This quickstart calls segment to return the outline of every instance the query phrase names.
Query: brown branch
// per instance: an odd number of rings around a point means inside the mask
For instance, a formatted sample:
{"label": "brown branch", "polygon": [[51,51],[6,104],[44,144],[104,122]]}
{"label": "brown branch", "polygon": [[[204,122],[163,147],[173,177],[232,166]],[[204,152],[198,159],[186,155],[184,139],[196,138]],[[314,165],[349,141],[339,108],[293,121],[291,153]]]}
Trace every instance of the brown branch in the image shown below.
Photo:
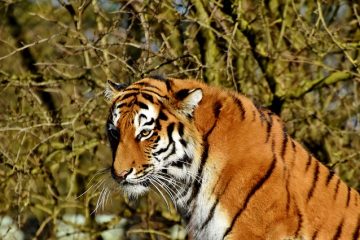
{"label": "brown branch", "polygon": [[[24,48],[20,52],[21,58],[24,68],[37,77],[35,80],[37,82],[44,82],[44,78],[35,64],[36,62],[35,58],[28,47],[24,47],[22,43],[25,42],[24,33],[22,27],[17,20],[14,14],[15,4],[10,4],[7,11],[6,16],[7,21],[10,29],[10,33],[15,40],[18,49]],[[48,112],[53,122],[59,122],[58,114],[54,100],[51,94],[40,89],[34,90],[41,100],[42,104],[46,106]]]}
{"label": "brown branch", "polygon": [[316,89],[318,89],[324,86],[329,86],[334,84],[338,82],[348,80],[353,78],[353,75],[345,71],[337,71],[332,73],[328,76],[313,80],[305,80],[303,81],[303,85],[289,91],[286,95],[282,96],[286,101],[293,99],[297,99],[303,97],[305,94],[310,92]]}

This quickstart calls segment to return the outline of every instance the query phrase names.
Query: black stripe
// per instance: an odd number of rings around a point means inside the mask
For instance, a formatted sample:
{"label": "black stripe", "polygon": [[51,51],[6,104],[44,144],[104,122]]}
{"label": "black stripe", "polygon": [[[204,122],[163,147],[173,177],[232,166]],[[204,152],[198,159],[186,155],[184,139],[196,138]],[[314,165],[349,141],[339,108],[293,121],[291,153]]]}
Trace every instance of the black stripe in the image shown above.
{"label": "black stripe", "polygon": [[341,235],[342,231],[343,223],[344,223],[344,219],[343,218],[337,228],[336,232],[332,239],[335,240],[339,239]]}
{"label": "black stripe", "polygon": [[158,118],[161,120],[165,120],[164,121],[168,120],[168,118],[166,114],[162,111],[160,111],[159,114]]}
{"label": "black stripe", "polygon": [[[139,92],[143,90],[147,90],[146,89],[137,87],[138,86],[134,86],[135,84],[135,82],[134,85],[131,87],[126,88],[123,92],[125,92],[134,91]],[[140,85],[142,84],[137,84],[135,85]],[[160,90],[159,88],[158,90]]]}
{"label": "black stripe", "polygon": [[271,133],[271,131],[273,124],[273,120],[271,114],[269,117],[269,121],[267,125],[266,132],[267,133],[265,143],[267,143],[269,141]]}
{"label": "black stripe", "polygon": [[337,197],[338,192],[340,183],[340,179],[337,179],[337,183],[335,189],[334,195],[334,199],[338,198]]}
{"label": "black stripe", "polygon": [[263,113],[262,109],[258,109],[260,108],[257,109],[260,115],[261,124],[263,124],[263,122],[267,122],[264,112]]}
{"label": "black stripe", "polygon": [[173,130],[174,132],[175,123],[170,123],[167,128],[167,133],[169,141],[169,142],[173,141],[172,136]]}
{"label": "black stripe", "polygon": [[311,164],[311,160],[312,158],[311,154],[308,154],[308,160],[306,164],[305,172],[307,172]]}
{"label": "black stripe", "polygon": [[354,231],[352,235],[352,239],[354,240],[358,240],[360,236],[359,234],[360,232],[360,216],[359,214],[357,222],[357,226],[356,226]]}
{"label": "black stripe", "polygon": [[234,96],[232,96],[233,100],[237,106],[240,112],[241,119],[244,120],[245,118],[245,109],[241,101],[238,97]]}
{"label": "black stripe", "polygon": [[288,215],[290,208],[290,193],[288,188],[289,182],[289,177],[287,177],[286,182],[286,199],[287,197],[286,206],[286,212]]}
{"label": "black stripe", "polygon": [[172,150],[171,151],[168,155],[163,158],[164,161],[166,161],[170,156],[174,154],[176,150],[175,144],[173,141],[172,144],[169,146],[172,146]]}
{"label": "black stripe", "polygon": [[175,161],[171,163],[170,166],[182,169],[185,164],[184,162],[180,161]]}
{"label": "black stripe", "polygon": [[153,167],[155,165],[153,164],[142,164],[141,166],[146,169],[147,168]]}
{"label": "black stripe", "polygon": [[187,142],[183,139],[180,139],[180,143],[185,147],[187,146]]}
{"label": "black stripe", "polygon": [[316,230],[311,238],[313,240],[315,240],[318,234],[318,231]]}
{"label": "black stripe", "polygon": [[128,105],[126,103],[122,103],[118,105],[117,106],[118,109],[123,108],[121,107]]}
{"label": "black stripe", "polygon": [[348,207],[350,202],[351,194],[351,188],[348,186],[347,185],[348,192],[347,196],[346,207]]}
{"label": "black stripe", "polygon": [[294,237],[299,237],[299,234],[301,230],[303,221],[303,216],[298,208],[297,209],[298,225],[294,235]]}
{"label": "black stripe", "polygon": [[[133,85],[137,85],[146,87],[147,88],[153,88],[159,91],[161,91],[159,88],[146,82],[136,82],[134,83],[133,84]],[[127,88],[127,90],[130,89],[130,90],[133,88]],[[140,90],[144,90],[146,89],[142,89]]]}
{"label": "black stripe", "polygon": [[[183,166],[183,165],[187,164],[185,165],[190,165],[192,161],[192,160],[186,153],[182,158],[177,161],[172,162],[170,165],[174,167],[177,167],[182,168]],[[187,192],[186,190],[185,192]]]}
{"label": "black stripe", "polygon": [[313,195],[313,193],[315,189],[316,185],[318,181],[319,173],[319,163],[316,161],[314,161],[315,165],[313,179],[312,185],[308,193],[307,197],[307,201],[309,201]]}
{"label": "black stripe", "polygon": [[132,86],[132,87],[127,88],[124,90],[123,91],[124,93],[128,92],[133,91],[139,92],[140,90],[140,88]]}
{"label": "black stripe", "polygon": [[119,96],[118,95],[114,101],[113,99],[114,104],[116,102],[118,102],[118,100],[123,96],[120,95]]}
{"label": "black stripe", "polygon": [[226,184],[224,188],[222,189],[221,193],[217,196],[216,200],[212,206],[206,219],[203,223],[200,229],[201,232],[207,225],[213,217],[215,212],[216,207],[218,204],[221,197],[225,192],[226,191],[231,179],[229,179]]}
{"label": "black stripe", "polygon": [[141,96],[145,99],[152,103],[154,103],[154,100],[152,96],[146,93],[141,93]]}
{"label": "black stripe", "polygon": [[254,122],[256,118],[255,119],[256,115],[256,113],[253,109],[252,114],[253,112],[253,117],[252,122]]}
{"label": "black stripe", "polygon": [[234,227],[235,223],[240,216],[241,216],[242,212],[246,209],[249,202],[254,195],[263,185],[271,175],[276,165],[276,158],[275,155],[270,166],[266,172],[266,173],[252,188],[246,197],[243,205],[238,211],[233,218],[233,219],[230,225],[225,232],[223,239],[231,232],[233,227]]}
{"label": "black stripe", "polygon": [[292,152],[293,154],[292,159],[291,166],[290,170],[294,167],[296,159],[296,154],[297,150],[296,149],[296,145],[293,139],[290,138],[292,147]]}
{"label": "black stripe", "polygon": [[174,94],[176,95],[174,95],[176,99],[181,101],[182,100],[186,98],[189,94],[190,93],[190,89],[183,89],[179,90],[179,91]]}
{"label": "black stripe", "polygon": [[143,89],[142,92],[143,93],[152,93],[156,95],[161,98],[168,99],[168,97],[166,96],[161,95],[161,94],[151,90],[147,89]]}
{"label": "black stripe", "polygon": [[332,170],[330,170],[326,180],[326,185],[327,187],[334,176],[335,172]]}
{"label": "black stripe", "polygon": [[158,117],[156,120],[155,128],[159,131],[161,131],[162,127],[160,123],[160,119]]}
{"label": "black stripe", "polygon": [[156,80],[165,84],[166,86],[167,91],[169,92],[173,89],[171,89],[172,81],[171,79],[167,79],[166,77],[157,75],[152,75],[147,77],[153,79],[151,80]]}
{"label": "black stripe", "polygon": [[128,93],[123,95],[122,96],[120,100],[121,101],[125,100],[126,99],[131,97],[135,97],[137,94],[137,92],[134,93],[133,91],[132,93]]}
{"label": "black stripe", "polygon": [[194,183],[194,187],[193,185],[191,196],[188,201],[188,205],[190,205],[190,202],[194,200],[196,197],[199,191],[202,184],[202,181],[203,169],[208,157],[209,146],[208,142],[204,142],[204,148],[202,152],[200,164],[196,177],[197,180]]}
{"label": "black stripe", "polygon": [[217,197],[217,198],[209,212],[209,213],[206,219],[202,225],[200,229],[201,232],[207,225],[213,217],[215,210],[215,209],[219,202],[220,197]]}
{"label": "black stripe", "polygon": [[145,110],[149,109],[147,105],[145,103],[141,102],[137,102],[137,105],[142,109],[147,109]]}
{"label": "black stripe", "polygon": [[178,126],[178,133],[181,138],[184,134],[184,124],[180,122]]}
{"label": "black stripe", "polygon": [[283,128],[283,137],[282,146],[281,155],[282,159],[284,159],[286,151],[288,139],[288,136],[286,132],[285,125]]}
{"label": "black stripe", "polygon": [[218,102],[215,102],[213,110],[215,118],[217,119],[218,118],[221,111],[222,105],[220,101],[216,101]]}
{"label": "black stripe", "polygon": [[154,122],[154,118],[151,119],[151,120],[143,124],[143,126],[150,125],[152,125]]}
{"label": "black stripe", "polygon": [[171,80],[167,80],[169,81],[165,81],[167,91],[169,92],[172,91],[172,86],[171,88],[172,82]]}
{"label": "black stripe", "polygon": [[157,156],[164,152],[166,152],[169,148],[171,146],[172,142],[169,142],[169,143],[166,147],[159,150],[153,153],[154,156]]}
{"label": "black stripe", "polygon": [[[128,93],[122,96],[121,101],[125,99],[126,98],[130,97],[131,95],[134,96],[138,94],[140,89],[136,88],[130,88],[132,89],[127,89],[124,91],[130,91],[130,93]],[[155,94],[156,95],[160,98],[163,98],[168,99],[168,97],[166,96],[164,96],[159,93],[149,89],[141,89],[141,93]],[[136,92],[131,92],[131,91],[135,91]]]}

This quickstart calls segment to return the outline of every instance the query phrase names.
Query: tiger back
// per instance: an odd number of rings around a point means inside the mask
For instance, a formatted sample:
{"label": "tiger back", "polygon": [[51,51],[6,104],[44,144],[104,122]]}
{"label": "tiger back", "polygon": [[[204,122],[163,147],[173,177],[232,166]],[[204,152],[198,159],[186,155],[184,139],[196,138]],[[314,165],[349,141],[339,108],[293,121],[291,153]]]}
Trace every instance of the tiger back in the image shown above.
{"label": "tiger back", "polygon": [[111,83],[106,95],[112,103],[107,124],[108,136],[113,153],[112,176],[124,193],[131,197],[137,197],[152,189],[159,192],[166,199],[171,199],[188,225],[189,235],[191,239],[300,239],[360,239],[360,197],[357,191],[349,187],[311,155],[298,143],[287,134],[281,120],[269,111],[257,107],[247,98],[234,92],[209,86],[201,82],[192,80],[146,78],[127,86]]}

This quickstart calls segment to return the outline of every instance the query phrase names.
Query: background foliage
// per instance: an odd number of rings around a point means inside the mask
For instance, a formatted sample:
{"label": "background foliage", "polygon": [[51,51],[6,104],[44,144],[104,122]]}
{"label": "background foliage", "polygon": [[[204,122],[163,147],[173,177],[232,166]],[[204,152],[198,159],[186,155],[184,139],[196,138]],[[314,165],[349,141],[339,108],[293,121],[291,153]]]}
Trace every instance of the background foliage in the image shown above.
{"label": "background foliage", "polygon": [[[155,239],[184,238],[182,222],[173,209],[168,211],[157,195],[150,195],[135,204],[122,198],[108,175],[101,171],[112,163],[104,127],[108,106],[103,99],[102,94],[107,79],[119,82],[132,82],[144,76],[159,74],[171,77],[200,79],[214,85],[219,85],[239,91],[279,114],[285,122],[290,135],[302,143],[320,160],[335,171],[352,187],[360,189],[360,106],[359,102],[360,86],[360,6],[358,1],[250,0],[76,0],[1,0],[0,5],[0,211],[2,226],[9,226],[5,230],[0,228],[2,238],[48,239],[83,238],[99,239],[106,238],[106,233],[125,239]],[[98,202],[98,214],[93,214],[101,190],[112,201]],[[15,235],[11,232],[15,228],[20,228],[23,234]],[[6,219],[14,224],[4,225]]]}

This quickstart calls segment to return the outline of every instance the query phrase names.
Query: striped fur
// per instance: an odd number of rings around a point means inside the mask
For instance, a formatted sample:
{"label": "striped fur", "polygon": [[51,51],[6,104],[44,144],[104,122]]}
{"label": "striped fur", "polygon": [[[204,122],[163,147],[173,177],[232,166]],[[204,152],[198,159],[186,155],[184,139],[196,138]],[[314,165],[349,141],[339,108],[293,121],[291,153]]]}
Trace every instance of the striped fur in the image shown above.
{"label": "striped fur", "polygon": [[280,119],[269,111],[255,106],[249,99],[239,94],[209,86],[201,82],[190,80],[148,78],[139,81],[121,90],[113,88],[111,93],[107,92],[107,96],[111,96],[112,105],[107,125],[109,138],[113,154],[112,175],[126,195],[136,197],[152,189],[163,195],[167,193],[187,223],[191,239],[306,239],[360,239],[360,194],[346,185],[287,134]]}

